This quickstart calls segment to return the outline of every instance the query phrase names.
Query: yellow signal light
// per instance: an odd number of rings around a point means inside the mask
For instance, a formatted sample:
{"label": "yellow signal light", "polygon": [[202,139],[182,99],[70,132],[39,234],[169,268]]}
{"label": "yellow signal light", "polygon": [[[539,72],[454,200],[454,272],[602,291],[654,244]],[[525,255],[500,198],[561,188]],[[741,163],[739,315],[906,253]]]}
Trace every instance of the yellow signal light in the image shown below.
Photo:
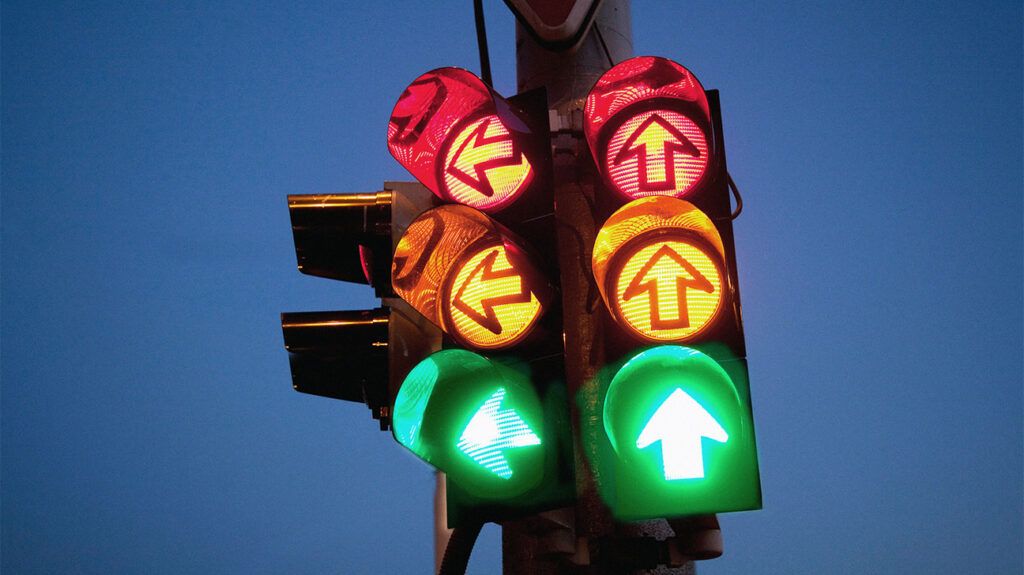
{"label": "yellow signal light", "polygon": [[505,347],[518,341],[527,334],[541,314],[542,306],[536,295],[531,291],[529,277],[514,264],[506,245],[496,244],[473,252],[457,269],[449,285],[444,309],[447,321],[458,337],[478,348],[496,348]]}
{"label": "yellow signal light", "polygon": [[711,326],[724,306],[728,280],[724,264],[724,246],[711,218],[688,202],[665,196],[653,196],[631,202],[612,215],[598,233],[593,255],[593,271],[603,298],[613,316],[638,337],[653,342],[689,342]]}
{"label": "yellow signal light", "polygon": [[463,344],[476,349],[499,349],[515,344],[528,335],[544,311],[551,292],[550,286],[518,245],[510,232],[475,209],[458,205],[445,205],[425,212],[412,222],[395,249],[392,271],[392,283],[396,293],[423,315]]}

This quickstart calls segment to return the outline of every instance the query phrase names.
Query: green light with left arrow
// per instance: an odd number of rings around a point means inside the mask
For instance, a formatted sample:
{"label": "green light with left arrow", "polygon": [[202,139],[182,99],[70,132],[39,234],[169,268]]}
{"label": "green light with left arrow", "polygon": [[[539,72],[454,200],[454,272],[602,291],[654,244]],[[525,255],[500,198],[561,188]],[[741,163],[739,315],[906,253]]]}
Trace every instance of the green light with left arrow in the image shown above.
{"label": "green light with left arrow", "polygon": [[495,500],[519,495],[538,485],[544,475],[545,457],[545,434],[543,408],[527,377],[516,370],[466,350],[452,349],[435,353],[416,366],[406,378],[396,398],[393,414],[393,430],[396,439],[420,458],[443,471],[464,490],[480,499]]}

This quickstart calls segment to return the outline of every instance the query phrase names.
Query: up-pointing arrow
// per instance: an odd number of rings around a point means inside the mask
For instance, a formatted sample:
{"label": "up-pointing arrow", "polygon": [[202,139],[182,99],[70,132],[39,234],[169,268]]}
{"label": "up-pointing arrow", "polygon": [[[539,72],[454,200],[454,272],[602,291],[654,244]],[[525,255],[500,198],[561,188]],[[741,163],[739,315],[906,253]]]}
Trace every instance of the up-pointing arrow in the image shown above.
{"label": "up-pointing arrow", "polygon": [[660,440],[662,451],[665,480],[698,479],[705,477],[702,438],[706,437],[720,443],[728,442],[728,434],[714,417],[698,402],[678,387],[658,408],[644,428],[636,442],[636,448],[643,449]]}
{"label": "up-pointing arrow", "polygon": [[[623,292],[622,298],[627,301],[647,292],[650,298],[651,328],[661,330],[685,328],[690,327],[689,310],[687,303],[687,289],[694,289],[709,293],[714,293],[714,285],[695,267],[666,243],[655,252],[636,274]],[[674,319],[663,317],[661,311],[661,290],[668,291],[674,282],[678,316]],[[668,267],[664,268],[673,271],[673,274],[654,274],[650,273],[660,261],[666,259]]]}
{"label": "up-pointing arrow", "polygon": [[[640,191],[650,192],[671,190],[675,188],[676,168],[675,154],[679,153],[697,158],[701,156],[700,150],[675,126],[663,117],[655,113],[646,119],[627,139],[616,155],[613,162],[616,166],[631,158],[637,158],[638,187]],[[663,179],[651,180],[648,174],[648,164],[660,158],[664,173]]]}
{"label": "up-pointing arrow", "polygon": [[506,393],[505,388],[500,388],[487,399],[474,415],[464,430],[458,443],[459,449],[483,467],[504,479],[511,479],[513,472],[504,455],[504,450],[535,445],[539,445],[541,441],[514,409],[499,409]]}

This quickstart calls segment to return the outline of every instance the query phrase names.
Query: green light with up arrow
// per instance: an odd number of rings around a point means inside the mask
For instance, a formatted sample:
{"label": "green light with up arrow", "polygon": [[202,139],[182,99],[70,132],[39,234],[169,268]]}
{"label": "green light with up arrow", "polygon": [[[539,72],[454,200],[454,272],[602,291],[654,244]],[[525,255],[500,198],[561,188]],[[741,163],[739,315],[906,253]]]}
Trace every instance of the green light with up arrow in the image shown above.
{"label": "green light with up arrow", "polygon": [[602,418],[605,431],[614,453],[614,485],[603,494],[616,516],[625,519],[639,519],[757,509],[762,505],[757,457],[745,362],[741,360],[718,361],[698,350],[680,346],[659,346],[644,351],[629,359],[612,377],[605,396]]}

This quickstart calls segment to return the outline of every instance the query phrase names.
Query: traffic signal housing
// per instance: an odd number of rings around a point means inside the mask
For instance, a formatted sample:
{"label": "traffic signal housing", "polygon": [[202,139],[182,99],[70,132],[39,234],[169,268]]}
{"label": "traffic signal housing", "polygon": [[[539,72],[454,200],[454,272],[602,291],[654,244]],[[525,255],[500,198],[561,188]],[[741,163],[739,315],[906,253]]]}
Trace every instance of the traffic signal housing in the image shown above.
{"label": "traffic signal housing", "polygon": [[423,212],[411,222],[396,245],[389,279],[394,293],[444,333],[443,350],[423,360],[410,372],[394,399],[395,439],[426,462],[446,473],[449,525],[508,518],[566,504],[573,496],[571,433],[561,362],[561,320],[557,311],[557,255],[535,248],[553,244],[555,235],[546,95],[540,90],[505,99],[469,71],[444,67],[419,76],[400,95],[388,126],[388,146],[393,156],[443,204]]}
{"label": "traffic signal housing", "polygon": [[[565,372],[557,254],[547,247],[556,245],[550,133],[543,90],[505,99],[465,69],[442,68],[421,75],[402,92],[389,121],[387,140],[390,153],[423,184],[387,184],[381,193],[289,197],[299,268],[306,274],[372,285],[382,304],[377,310],[283,313],[282,322],[296,390],[366,404],[401,445],[448,475],[449,524],[501,520],[567,504],[575,497],[574,461]],[[620,520],[673,517],[759,508],[761,497],[732,228],[730,189],[717,91],[707,92],[687,69],[664,58],[642,57],[619,63],[598,80],[584,104],[584,133],[603,185],[591,207],[601,228],[591,249],[594,305],[601,301],[606,365],[583,387],[599,389],[597,402],[581,400],[583,436],[598,440],[581,442],[604,500]]]}
{"label": "traffic signal housing", "polygon": [[391,261],[394,245],[414,217],[435,204],[433,197],[425,188],[416,183],[386,182],[384,190],[371,193],[347,194],[295,195],[288,197],[298,268],[303,273],[331,279],[371,285],[382,302],[382,306],[372,310],[356,310],[283,313],[281,317],[285,346],[288,352],[294,390],[305,393],[366,404],[383,429],[389,429],[393,401],[402,380],[415,363],[440,347],[440,332],[392,293],[390,278]]}
{"label": "traffic signal housing", "polygon": [[761,498],[735,259],[729,184],[717,92],[706,92],[694,75],[677,63],[658,57],[636,57],[614,66],[597,81],[585,103],[584,133],[605,188],[594,207],[596,220],[603,221],[592,250],[592,272],[606,309],[605,347],[608,363],[599,375],[600,400],[585,420],[601,427],[597,434],[606,439],[587,451],[598,470],[600,493],[617,518],[634,519],[682,516],[760,508]]}

